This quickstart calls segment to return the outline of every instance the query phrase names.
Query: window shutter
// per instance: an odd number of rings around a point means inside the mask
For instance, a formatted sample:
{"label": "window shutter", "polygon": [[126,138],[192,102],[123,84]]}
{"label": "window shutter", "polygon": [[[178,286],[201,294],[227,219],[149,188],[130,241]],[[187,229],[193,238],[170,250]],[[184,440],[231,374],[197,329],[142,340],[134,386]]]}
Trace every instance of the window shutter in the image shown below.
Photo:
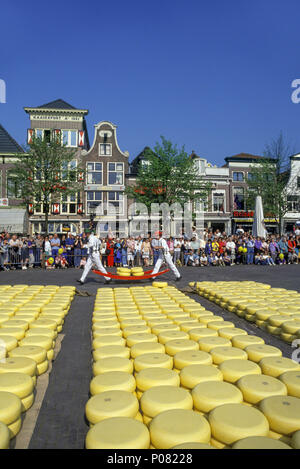
{"label": "window shutter", "polygon": [[33,137],[34,129],[31,129],[31,128],[27,130],[27,142],[28,144],[32,144],[33,142]]}
{"label": "window shutter", "polygon": [[77,214],[83,214],[83,203],[78,203],[77,206]]}
{"label": "window shutter", "polygon": [[28,210],[29,214],[33,214],[34,212],[33,204],[31,203],[29,203],[28,206]]}
{"label": "window shutter", "polygon": [[57,144],[61,144],[61,130],[59,129],[54,129],[53,132],[53,139]]}
{"label": "window shutter", "polygon": [[84,131],[79,131],[78,134],[78,146],[79,146],[83,147],[84,145]]}
{"label": "window shutter", "polygon": [[60,214],[60,204],[58,203],[53,203],[52,206],[52,214]]}

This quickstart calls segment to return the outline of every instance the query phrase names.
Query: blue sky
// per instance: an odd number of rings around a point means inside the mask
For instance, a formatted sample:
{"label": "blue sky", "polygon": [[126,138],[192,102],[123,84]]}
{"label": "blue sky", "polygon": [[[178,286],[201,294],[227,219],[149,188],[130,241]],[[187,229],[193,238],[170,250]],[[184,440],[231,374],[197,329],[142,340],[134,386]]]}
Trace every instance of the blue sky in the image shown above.
{"label": "blue sky", "polygon": [[161,134],[189,152],[193,150],[215,164],[223,164],[226,156],[242,152],[261,154],[265,144],[276,138],[281,130],[295,152],[300,151],[300,106],[291,102],[291,82],[300,76],[299,33],[299,16],[300,4],[295,0],[280,1],[264,0],[216,0],[211,2],[198,0],[165,0],[146,2],[136,0],[107,2],[102,1],[54,0],[50,2],[16,0],[1,6],[0,55],[0,78],[5,80],[7,88],[7,103],[0,105],[0,122],[20,144],[24,143],[29,122],[23,106],[38,106],[60,97],[75,106],[90,109],[87,119],[90,141],[93,141],[94,124],[108,119],[118,126],[118,140],[121,149],[130,151],[130,160],[147,145],[154,146]]}

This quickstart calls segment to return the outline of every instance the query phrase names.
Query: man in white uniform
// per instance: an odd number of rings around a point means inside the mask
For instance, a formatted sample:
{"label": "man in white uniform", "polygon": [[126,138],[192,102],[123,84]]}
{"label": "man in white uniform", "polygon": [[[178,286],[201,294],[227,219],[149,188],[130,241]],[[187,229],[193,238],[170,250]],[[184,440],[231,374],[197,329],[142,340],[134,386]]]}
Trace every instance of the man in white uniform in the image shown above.
{"label": "man in white uniform", "polygon": [[176,281],[178,281],[182,278],[178,270],[174,264],[172,260],[167,242],[163,239],[161,231],[155,233],[156,236],[158,240],[158,246],[153,246],[153,250],[154,249],[158,250],[159,253],[158,258],[154,267],[152,274],[156,274],[159,270],[164,260],[165,260],[168,265],[176,277]]}
{"label": "man in white uniform", "polygon": [[[96,265],[97,269],[103,273],[107,273],[101,262],[100,257],[100,250],[101,242],[94,234],[87,230],[88,241],[87,245],[88,251],[88,257],[81,279],[76,281],[82,285],[83,285],[86,278],[94,263]],[[111,282],[111,278],[107,277],[104,277],[106,281],[104,282],[107,284]]]}

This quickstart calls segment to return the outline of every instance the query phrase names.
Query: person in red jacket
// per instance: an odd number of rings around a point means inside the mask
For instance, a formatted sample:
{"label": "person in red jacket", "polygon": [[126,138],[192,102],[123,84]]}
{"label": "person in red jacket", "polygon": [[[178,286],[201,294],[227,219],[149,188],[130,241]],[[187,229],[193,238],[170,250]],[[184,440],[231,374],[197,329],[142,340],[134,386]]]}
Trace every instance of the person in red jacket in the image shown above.
{"label": "person in red jacket", "polygon": [[296,252],[295,251],[296,247],[296,243],[294,237],[292,236],[290,236],[288,242],[288,263],[290,264],[296,262],[297,258]]}

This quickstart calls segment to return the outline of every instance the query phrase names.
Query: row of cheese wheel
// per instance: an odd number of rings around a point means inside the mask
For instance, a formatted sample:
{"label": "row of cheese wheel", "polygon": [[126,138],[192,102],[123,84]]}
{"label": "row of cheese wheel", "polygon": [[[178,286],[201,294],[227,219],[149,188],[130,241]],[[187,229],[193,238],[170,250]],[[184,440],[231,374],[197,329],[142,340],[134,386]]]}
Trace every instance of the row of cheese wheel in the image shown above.
{"label": "row of cheese wheel", "polygon": [[[15,286],[0,286],[0,390],[0,409],[1,435],[8,435],[10,440],[20,431],[22,423],[22,413],[28,410],[34,402],[35,387],[37,383],[37,377],[48,370],[49,363],[54,357],[55,342],[58,334],[62,329],[65,317],[68,312],[75,291],[75,287],[60,287],[53,285],[46,286],[38,285],[29,286],[25,285],[17,285]],[[0,439],[0,448],[8,448],[7,437]]]}
{"label": "row of cheese wheel", "polygon": [[[209,444],[219,448],[232,444],[246,436],[272,436],[272,445],[283,446],[277,440],[300,430],[300,398],[299,373],[300,367],[291,360],[281,357],[280,350],[265,345],[261,338],[252,336],[205,309],[198,303],[172,287],[166,287],[161,290],[151,287],[134,287],[129,289],[123,288],[98,290],[94,308],[92,329],[93,363],[93,377],[90,387],[91,396],[86,406],[86,415],[91,427],[86,438],[86,448],[144,448],[149,447],[162,448],[170,448],[182,443]],[[127,419],[123,426],[139,430],[145,437],[138,442],[130,439],[131,431],[121,432],[121,419]],[[281,400],[275,405],[282,409],[277,424],[273,420],[272,398]],[[292,421],[284,412],[287,407],[293,415]],[[266,408],[255,409],[256,405],[261,405],[264,400]],[[241,416],[235,422],[231,421],[233,415]],[[178,411],[183,412],[182,418],[178,418]],[[253,425],[244,424],[252,419]],[[225,424],[225,434],[220,430]],[[148,432],[140,425],[146,425]],[[233,412],[231,405],[237,406]],[[225,410],[216,412],[220,407]]]}
{"label": "row of cheese wheel", "polygon": [[300,338],[300,295],[297,291],[287,290],[283,288],[272,288],[268,285],[254,282],[197,282],[196,284],[199,294],[227,310],[234,313],[250,322],[254,323],[262,329],[270,333],[279,337],[287,343],[291,343]]}
{"label": "row of cheese wheel", "polygon": [[140,276],[144,275],[144,272],[142,267],[136,267],[130,268],[118,267],[117,270],[117,274],[120,276],[125,276],[123,277],[130,276]]}

